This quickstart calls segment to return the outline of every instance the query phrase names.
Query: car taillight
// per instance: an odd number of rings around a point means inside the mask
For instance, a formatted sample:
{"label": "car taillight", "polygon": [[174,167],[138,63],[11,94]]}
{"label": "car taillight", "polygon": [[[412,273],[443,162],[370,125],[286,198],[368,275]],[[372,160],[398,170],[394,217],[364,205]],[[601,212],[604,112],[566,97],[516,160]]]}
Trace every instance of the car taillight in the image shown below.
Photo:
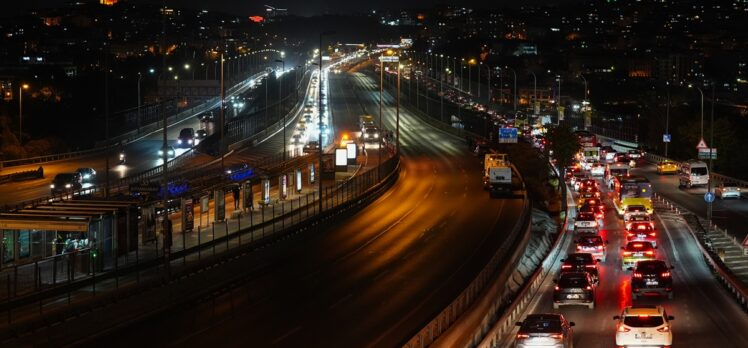
{"label": "car taillight", "polygon": [[644,253],[648,256],[654,256],[654,252],[652,251],[648,251]]}
{"label": "car taillight", "polygon": [[617,331],[620,332],[629,332],[630,330],[630,329],[626,327],[622,324],[621,323],[618,327]]}
{"label": "car taillight", "polygon": [[669,326],[664,326],[662,327],[657,329],[658,332],[670,332],[670,330]]}
{"label": "car taillight", "polygon": [[551,334],[550,337],[554,339],[562,339],[563,337],[563,335],[561,334]]}
{"label": "car taillight", "polygon": [[629,256],[633,253],[632,252],[628,251],[624,251],[623,254],[625,256]]}
{"label": "car taillight", "polygon": [[637,229],[641,230],[646,229],[646,226],[644,225],[639,225],[638,224]]}
{"label": "car taillight", "polygon": [[627,232],[627,237],[632,238],[630,237],[634,237],[635,234],[633,233]]}
{"label": "car taillight", "polygon": [[596,265],[587,265],[584,267],[589,268],[593,269],[596,268]]}
{"label": "car taillight", "polygon": [[592,287],[588,285],[587,287],[586,285],[586,290],[592,290]]}
{"label": "car taillight", "polygon": [[633,277],[636,278],[641,278],[643,277],[642,273],[638,272],[634,272],[636,273],[633,273]]}
{"label": "car taillight", "polygon": [[601,250],[603,249],[603,246],[602,245],[598,245],[597,247],[596,245],[596,249]]}
{"label": "car taillight", "polygon": [[516,335],[516,339],[526,339],[530,337],[528,334],[519,333]]}
{"label": "car taillight", "polygon": [[560,288],[557,284],[555,287],[555,291],[560,291]]}
{"label": "car taillight", "polygon": [[562,265],[561,268],[564,269],[571,269],[571,265]]}
{"label": "car taillight", "polygon": [[670,277],[671,276],[670,272],[663,272],[662,274],[661,272],[661,277],[666,278]]}
{"label": "car taillight", "polygon": [[629,230],[629,228],[630,230],[632,225],[631,223],[627,223],[625,227],[625,229]]}
{"label": "car taillight", "polygon": [[654,237],[656,236],[656,232],[651,232],[650,231],[649,236]]}

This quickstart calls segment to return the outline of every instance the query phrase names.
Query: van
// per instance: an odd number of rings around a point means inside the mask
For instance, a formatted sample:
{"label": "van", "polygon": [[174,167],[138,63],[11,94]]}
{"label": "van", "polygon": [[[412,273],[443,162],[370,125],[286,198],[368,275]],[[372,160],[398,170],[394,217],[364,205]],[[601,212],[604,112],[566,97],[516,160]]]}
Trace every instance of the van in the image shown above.
{"label": "van", "polygon": [[690,188],[694,186],[706,186],[709,181],[709,173],[707,164],[702,161],[691,159],[681,164],[678,174],[679,176],[679,187],[683,187]]}

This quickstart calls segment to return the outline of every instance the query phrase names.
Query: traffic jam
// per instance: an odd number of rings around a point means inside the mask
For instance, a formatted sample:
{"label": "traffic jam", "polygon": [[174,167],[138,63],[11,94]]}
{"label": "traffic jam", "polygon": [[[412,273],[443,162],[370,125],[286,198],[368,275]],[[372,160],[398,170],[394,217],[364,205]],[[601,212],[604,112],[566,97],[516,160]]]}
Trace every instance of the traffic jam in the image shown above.
{"label": "traffic jam", "polygon": [[[576,202],[576,217],[569,220],[568,233],[573,233],[573,240],[566,253],[561,258],[560,267],[554,277],[550,303],[539,303],[537,308],[518,323],[519,329],[514,339],[515,347],[549,346],[554,347],[573,347],[575,328],[578,335],[600,329],[575,327],[574,319],[591,324],[590,318],[598,318],[610,330],[601,346],[627,347],[671,347],[673,340],[670,311],[675,292],[673,284],[673,268],[666,258],[660,220],[653,214],[652,187],[646,178],[633,175],[630,170],[643,162],[643,153],[636,150],[618,154],[612,148],[600,146],[593,134],[579,130],[576,134],[581,146],[574,165],[563,169],[563,174]],[[609,313],[592,313],[584,311],[612,311],[611,304],[617,309]],[[606,309],[599,309],[604,302]]]}

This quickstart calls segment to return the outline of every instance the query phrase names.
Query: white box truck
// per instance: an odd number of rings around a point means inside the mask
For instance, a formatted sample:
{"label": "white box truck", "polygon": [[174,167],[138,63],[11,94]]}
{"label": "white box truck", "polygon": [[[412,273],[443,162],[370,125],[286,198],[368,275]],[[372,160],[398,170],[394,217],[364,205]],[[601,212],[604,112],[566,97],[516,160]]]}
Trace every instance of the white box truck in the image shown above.
{"label": "white box truck", "polygon": [[491,197],[497,196],[500,194],[512,194],[512,170],[507,154],[487,153],[484,158],[484,188],[489,191]]}

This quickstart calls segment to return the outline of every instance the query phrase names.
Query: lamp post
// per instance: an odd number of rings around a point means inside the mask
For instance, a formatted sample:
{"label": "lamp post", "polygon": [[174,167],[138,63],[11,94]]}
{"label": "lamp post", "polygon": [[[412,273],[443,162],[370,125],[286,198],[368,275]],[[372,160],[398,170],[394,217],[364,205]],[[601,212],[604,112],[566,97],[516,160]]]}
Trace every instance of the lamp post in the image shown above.
{"label": "lamp post", "polygon": [[587,100],[588,94],[588,84],[586,78],[581,74],[579,74],[579,77],[583,80],[584,84],[584,86],[583,101],[586,100]]}
{"label": "lamp post", "polygon": [[533,71],[529,71],[530,73],[533,77],[533,106],[532,104],[533,110],[533,114],[537,115],[537,113],[535,111],[535,104],[537,101],[537,80],[536,75]]}
{"label": "lamp post", "polygon": [[511,70],[513,74],[514,80],[514,86],[512,94],[513,96],[513,108],[515,113],[515,117],[516,117],[517,105],[517,76],[516,71],[512,68],[505,66],[505,68]]}
{"label": "lamp post", "polygon": [[443,123],[444,121],[444,94],[443,83],[444,81],[443,76],[443,72],[439,69],[443,69],[443,54],[440,54],[441,59],[441,63],[438,68],[440,84],[440,118]]}
{"label": "lamp post", "polygon": [[319,167],[318,188],[319,197],[318,202],[318,213],[321,213],[323,205],[322,195],[323,191],[322,176],[322,162],[323,158],[322,154],[323,150],[321,127],[322,129],[322,111],[323,107],[322,98],[322,61],[323,49],[322,42],[323,36],[328,36],[335,33],[331,31],[326,32],[321,32],[319,35],[319,56],[318,97],[318,105],[319,109],[318,111],[319,123],[318,127],[319,159]]}
{"label": "lamp post", "polygon": [[137,131],[138,135],[140,133],[141,121],[141,103],[142,105],[141,98],[141,85],[142,75],[139,71],[138,73],[137,92],[137,106],[136,121]]}
{"label": "lamp post", "polygon": [[283,122],[282,126],[283,130],[283,156],[282,156],[284,163],[286,160],[286,155],[288,144],[287,146],[286,133],[286,118],[281,106],[282,92],[282,74],[285,70],[285,61],[281,59],[277,59],[274,61],[282,64],[281,73],[280,75],[276,74],[278,77],[279,89],[278,102],[277,106],[278,108],[279,120],[282,115]]}
{"label": "lamp post", "polygon": [[29,84],[21,84],[19,87],[19,135],[18,139],[19,141],[19,145],[22,145],[22,122],[23,116],[22,111],[23,113],[22,102],[23,90],[29,88]]}
{"label": "lamp post", "polygon": [[[711,104],[710,137],[710,141],[708,169],[709,176],[707,184],[707,192],[714,194],[712,191],[712,179],[713,159],[714,139],[714,108],[715,100],[714,96],[715,92],[715,86],[714,82],[711,83],[712,91]],[[709,231],[711,231],[712,225],[713,202],[707,202],[707,216]]]}
{"label": "lamp post", "polygon": [[[665,134],[669,134],[669,121],[670,101],[670,86],[669,81],[666,82],[667,90],[667,94],[666,115],[666,121]],[[669,142],[665,142],[665,156],[667,159],[668,153],[668,146]]]}
{"label": "lamp post", "polygon": [[695,88],[699,91],[701,99],[701,106],[700,111],[701,117],[700,138],[702,141],[703,139],[704,117],[704,97],[703,90],[697,86],[693,85],[694,84],[689,84],[688,87],[691,88]]}
{"label": "lamp post", "polygon": [[557,118],[557,125],[560,125],[561,118],[561,114],[560,113],[562,105],[561,100],[561,79],[560,75],[556,75],[556,80],[558,83],[558,99],[557,108],[558,106],[557,113],[558,111]]}

